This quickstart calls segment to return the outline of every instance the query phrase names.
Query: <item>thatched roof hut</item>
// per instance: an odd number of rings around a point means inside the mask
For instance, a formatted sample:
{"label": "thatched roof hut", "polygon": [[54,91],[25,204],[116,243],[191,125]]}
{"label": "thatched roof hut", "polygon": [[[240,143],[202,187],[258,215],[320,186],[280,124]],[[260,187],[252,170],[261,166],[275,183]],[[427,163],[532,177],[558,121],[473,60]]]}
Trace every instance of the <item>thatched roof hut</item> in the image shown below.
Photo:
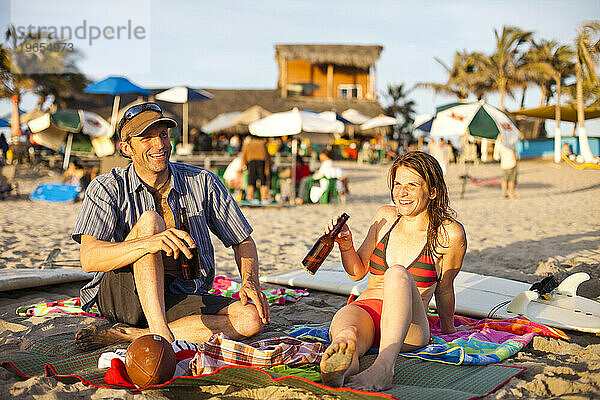
{"label": "thatched roof hut", "polygon": [[294,60],[298,59],[305,60],[313,64],[330,64],[367,69],[375,64],[379,57],[383,47],[379,45],[338,45],[316,44],[275,44],[276,58],[282,58],[286,60]]}

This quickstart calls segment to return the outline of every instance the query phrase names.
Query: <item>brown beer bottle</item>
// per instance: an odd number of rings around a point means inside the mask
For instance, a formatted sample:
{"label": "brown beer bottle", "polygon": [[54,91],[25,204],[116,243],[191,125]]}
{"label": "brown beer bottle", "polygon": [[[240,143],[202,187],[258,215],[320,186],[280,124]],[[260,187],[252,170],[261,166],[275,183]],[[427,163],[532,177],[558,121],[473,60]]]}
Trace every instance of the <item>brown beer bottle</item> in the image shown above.
{"label": "brown beer bottle", "polygon": [[338,219],[336,224],[330,232],[321,236],[314,245],[305,257],[302,263],[303,266],[309,273],[314,275],[323,262],[330,253],[334,246],[335,240],[344,225],[349,218],[349,214],[343,213]]}
{"label": "brown beer bottle", "polygon": [[[197,246],[193,248],[189,248],[192,254],[192,258],[188,259],[183,252],[180,256],[180,261],[182,276],[185,280],[192,279],[196,279],[200,277],[199,274],[200,270],[199,265],[198,247]],[[190,226],[185,207],[180,207],[179,212],[179,229],[191,234]]]}

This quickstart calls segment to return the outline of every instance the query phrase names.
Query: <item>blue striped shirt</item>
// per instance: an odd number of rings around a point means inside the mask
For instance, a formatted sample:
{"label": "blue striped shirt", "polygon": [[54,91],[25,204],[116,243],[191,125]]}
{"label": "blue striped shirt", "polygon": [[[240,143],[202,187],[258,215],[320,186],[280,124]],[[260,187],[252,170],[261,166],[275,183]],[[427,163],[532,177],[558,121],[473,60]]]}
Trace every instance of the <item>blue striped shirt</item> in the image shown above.
{"label": "blue striped shirt", "polygon": [[[226,247],[238,244],[250,236],[252,229],[233,198],[217,176],[206,169],[181,163],[169,163],[171,175],[171,187],[167,198],[167,202],[175,217],[179,206],[185,207],[190,224],[190,234],[199,250],[199,257],[201,272],[206,277],[201,283],[201,290],[208,290],[212,287],[215,273],[214,250],[210,239],[209,230],[220,239]],[[139,178],[131,164],[125,168],[115,168],[108,173],[99,176],[92,181],[86,191],[84,200],[71,237],[80,244],[83,233],[103,241],[116,242],[123,242],[143,212],[156,209],[153,196]],[[80,290],[82,307],[87,310],[96,300],[100,282],[104,273],[96,272],[94,278]]]}

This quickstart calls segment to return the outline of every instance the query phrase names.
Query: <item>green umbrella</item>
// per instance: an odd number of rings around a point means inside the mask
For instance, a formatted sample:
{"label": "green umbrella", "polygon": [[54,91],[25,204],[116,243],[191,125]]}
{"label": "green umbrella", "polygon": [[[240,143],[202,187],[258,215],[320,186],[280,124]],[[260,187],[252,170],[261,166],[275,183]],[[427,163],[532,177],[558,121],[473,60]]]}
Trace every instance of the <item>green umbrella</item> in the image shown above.
{"label": "green umbrella", "polygon": [[63,169],[68,168],[70,152],[83,152],[102,156],[111,154],[115,151],[110,138],[110,124],[97,114],[82,110],[61,110],[54,113],[46,113],[39,117],[32,120],[27,123],[32,133],[32,142],[49,148],[58,152],[64,149],[64,156]]}
{"label": "green umbrella", "polygon": [[501,132],[507,144],[514,145],[520,139],[520,132],[514,123],[507,114],[503,111],[482,101],[475,102],[459,102],[451,103],[437,107],[435,115],[432,124],[430,134],[435,137],[459,136],[467,134],[472,136],[486,139],[495,140]]}

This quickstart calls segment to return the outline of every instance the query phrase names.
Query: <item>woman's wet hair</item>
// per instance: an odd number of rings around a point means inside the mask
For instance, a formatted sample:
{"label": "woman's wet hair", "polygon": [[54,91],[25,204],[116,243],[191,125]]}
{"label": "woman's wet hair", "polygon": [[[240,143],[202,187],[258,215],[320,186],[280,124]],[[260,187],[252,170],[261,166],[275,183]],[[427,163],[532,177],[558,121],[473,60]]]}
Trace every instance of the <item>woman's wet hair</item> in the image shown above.
{"label": "woman's wet hair", "polygon": [[[444,221],[455,221],[455,212],[449,207],[449,196],[442,169],[437,160],[432,156],[426,153],[419,151],[412,151],[397,157],[394,161],[389,171],[388,178],[388,184],[392,200],[395,204],[396,200],[394,199],[393,192],[394,181],[398,168],[403,167],[409,168],[413,170],[424,179],[431,194],[435,194],[434,198],[429,200],[427,207],[427,211],[429,216],[429,224],[427,234],[427,240],[431,249],[435,255],[437,246],[444,247],[438,235],[439,228],[444,226]],[[447,232],[443,229],[444,234]]]}

